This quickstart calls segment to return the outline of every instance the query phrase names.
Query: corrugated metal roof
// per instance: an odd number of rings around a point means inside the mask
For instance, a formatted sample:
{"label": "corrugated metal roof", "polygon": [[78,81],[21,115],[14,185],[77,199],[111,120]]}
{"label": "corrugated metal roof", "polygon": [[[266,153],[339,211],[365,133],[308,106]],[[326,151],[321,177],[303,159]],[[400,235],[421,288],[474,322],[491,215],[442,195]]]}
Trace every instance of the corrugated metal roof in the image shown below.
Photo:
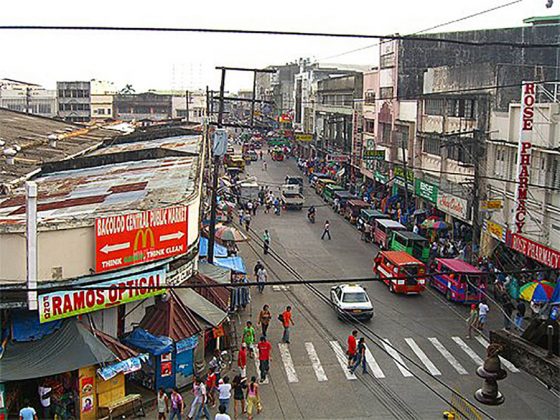
{"label": "corrugated metal roof", "polygon": [[[229,309],[230,298],[231,292],[231,288],[226,286],[221,287],[194,287],[192,289],[211,302],[222,310],[227,312]],[[186,282],[193,285],[198,284],[221,284],[213,279],[212,278],[201,273],[197,273]]]}
{"label": "corrugated metal roof", "polygon": [[168,137],[150,140],[115,144],[93,152],[92,155],[102,155],[114,153],[134,151],[142,149],[166,149],[195,154],[199,153],[200,141],[200,135],[191,135],[189,136],[178,136]]}
{"label": "corrugated metal roof", "polygon": [[186,307],[211,326],[216,327],[222,323],[227,316],[227,313],[202,296],[192,289],[177,289],[176,293]]}
{"label": "corrugated metal roof", "polygon": [[96,337],[110,350],[117,356],[120,361],[122,361],[133,357],[138,356],[139,353],[126,345],[122,343],[115,338],[99,330],[89,328],[90,332]]}

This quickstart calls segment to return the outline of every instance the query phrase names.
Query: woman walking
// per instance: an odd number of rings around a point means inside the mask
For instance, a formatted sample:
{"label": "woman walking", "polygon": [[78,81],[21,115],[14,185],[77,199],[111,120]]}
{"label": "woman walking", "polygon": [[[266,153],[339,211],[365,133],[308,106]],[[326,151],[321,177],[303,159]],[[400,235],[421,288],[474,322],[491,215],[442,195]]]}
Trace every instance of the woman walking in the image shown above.
{"label": "woman walking", "polygon": [[248,420],[253,420],[253,410],[256,410],[258,415],[261,411],[260,404],[259,386],[256,382],[256,376],[251,376],[251,382],[248,387],[247,392],[247,408]]}
{"label": "woman walking", "polygon": [[234,418],[238,419],[239,405],[241,409],[241,414],[246,413],[245,407],[245,403],[244,390],[247,386],[246,384],[246,380],[239,375],[236,375],[233,380],[232,387],[233,385],[234,401]]}
{"label": "woman walking", "polygon": [[269,305],[265,304],[259,314],[258,320],[258,324],[261,325],[262,331],[262,335],[266,337],[267,336],[267,332],[271,318],[272,317],[269,309]]}

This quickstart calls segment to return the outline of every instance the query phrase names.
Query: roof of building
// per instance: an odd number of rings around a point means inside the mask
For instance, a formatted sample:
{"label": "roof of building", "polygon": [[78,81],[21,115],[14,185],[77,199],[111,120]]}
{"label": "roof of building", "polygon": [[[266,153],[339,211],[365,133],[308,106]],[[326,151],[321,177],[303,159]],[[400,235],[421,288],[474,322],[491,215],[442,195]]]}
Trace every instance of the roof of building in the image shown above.
{"label": "roof of building", "polygon": [[192,312],[184,305],[174,291],[169,291],[167,301],[160,300],[154,305],[147,308],[145,316],[140,323],[140,327],[156,336],[165,336],[177,341],[193,336],[200,332],[201,328]]}
{"label": "roof of building", "polygon": [[[125,148],[124,152],[130,155],[130,160],[111,163],[111,155],[98,155],[81,159],[82,167],[78,164],[73,168],[50,173],[34,180],[38,188],[38,224],[55,226],[60,223],[71,223],[75,226],[93,224],[96,217],[127,211],[140,211],[154,208],[154,202],[160,207],[184,201],[195,192],[198,162],[198,157],[181,151],[193,151],[201,145],[200,136],[186,136],[183,142],[175,139],[167,143],[161,139],[156,140],[124,144],[106,149],[108,153],[116,153]],[[22,187],[9,196],[0,198],[0,230],[23,225],[25,221],[25,192]],[[157,157],[150,160],[149,156],[152,151]],[[68,166],[74,165],[74,161],[68,161]],[[159,149],[160,146],[168,149]]]}
{"label": "roof of building", "polygon": [[541,24],[549,24],[560,23],[560,15],[550,15],[546,16],[536,16],[524,19],[522,23]]}
{"label": "roof of building", "polygon": [[[16,184],[30,174],[40,169],[41,165],[47,162],[64,160],[83,153],[100,145],[103,140],[114,138],[120,135],[118,132],[95,127],[89,128],[79,125],[44,117],[37,116],[0,108],[0,138],[5,143],[0,149],[12,148],[20,149],[16,154],[14,164],[8,164],[0,150],[0,185]],[[55,147],[50,146],[48,137],[51,133],[59,136]]]}
{"label": "roof of building", "polygon": [[179,151],[185,153],[198,154],[200,145],[200,137],[196,135],[192,136],[174,136],[151,140],[148,142],[134,142],[115,144],[95,151],[90,155],[101,155],[115,153],[134,151],[147,148],[158,149],[163,149]]}
{"label": "roof of building", "polygon": [[423,265],[423,263],[406,252],[404,251],[383,251],[382,254],[386,256],[389,260],[395,264],[401,265],[414,263]]}
{"label": "roof of building", "polygon": [[[231,287],[226,286],[221,287],[193,287],[193,290],[224,311],[228,311],[229,307]],[[193,276],[188,281],[188,283],[194,285],[198,284],[205,285],[218,285],[220,283],[212,278],[199,272]],[[205,264],[205,266],[212,266],[209,264]]]}
{"label": "roof of building", "polygon": [[89,331],[98,339],[113,353],[122,361],[133,357],[138,356],[139,353],[126,345],[122,343],[117,339],[97,329],[93,328],[89,328]]}
{"label": "roof of building", "polygon": [[482,271],[468,263],[462,260],[458,259],[453,259],[437,258],[436,261],[440,262],[447,267],[452,270],[458,272],[472,274],[481,274]]}
{"label": "roof of building", "polygon": [[22,81],[14,79],[8,78],[2,78],[0,81],[2,81],[2,80],[10,82],[24,85],[35,86],[40,86],[39,84]]}

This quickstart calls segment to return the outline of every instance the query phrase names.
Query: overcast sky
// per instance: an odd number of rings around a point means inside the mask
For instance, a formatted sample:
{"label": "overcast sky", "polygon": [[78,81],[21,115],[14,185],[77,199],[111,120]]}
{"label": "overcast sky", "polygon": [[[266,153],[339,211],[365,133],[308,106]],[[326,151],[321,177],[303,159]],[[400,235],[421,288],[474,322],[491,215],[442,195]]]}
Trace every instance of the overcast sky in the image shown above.
{"label": "overcast sky", "polygon": [[[114,81],[119,88],[130,82],[137,91],[151,89],[174,89],[218,87],[219,73],[214,66],[263,67],[270,64],[282,64],[303,57],[312,57],[321,61],[373,65],[377,65],[377,50],[373,48],[334,58],[327,57],[376,43],[372,40],[252,35],[207,34],[33,31],[0,31],[0,76],[39,83],[53,89],[57,80],[83,80],[98,79]],[[508,0],[363,0],[359,1],[307,0],[258,1],[252,0],[158,0],[98,0],[94,1],[66,0],[18,0],[4,2],[0,10],[0,25],[83,25],[200,27],[335,32],[373,34],[410,33],[508,2]],[[441,31],[520,26],[524,18],[541,15],[560,14],[560,0],[550,9],[545,8],[546,0],[525,0],[512,6],[445,27]],[[251,87],[250,75],[229,73],[225,84],[229,90]]]}

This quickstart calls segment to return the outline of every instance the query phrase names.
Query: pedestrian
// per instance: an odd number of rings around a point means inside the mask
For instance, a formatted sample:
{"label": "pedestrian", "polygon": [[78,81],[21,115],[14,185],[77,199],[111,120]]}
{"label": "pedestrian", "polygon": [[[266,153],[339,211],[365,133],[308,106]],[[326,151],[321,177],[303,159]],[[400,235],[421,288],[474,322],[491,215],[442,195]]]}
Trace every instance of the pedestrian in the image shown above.
{"label": "pedestrian", "polygon": [[246,379],[246,374],[247,352],[247,347],[244,341],[241,345],[241,346],[240,350],[238,354],[238,361],[237,361],[240,372],[242,378]]}
{"label": "pedestrian", "polygon": [[352,367],[355,362],[357,354],[357,341],[356,339],[358,332],[357,330],[353,330],[351,334],[348,336],[347,343],[348,368],[352,368]]}
{"label": "pedestrian", "polygon": [[226,376],[222,379],[220,379],[218,387],[220,408],[225,407],[224,413],[228,411],[231,396],[231,392],[232,386],[229,382],[229,378],[230,377]]}
{"label": "pedestrian", "polygon": [[165,392],[163,387],[160,387],[157,396],[157,398],[158,420],[165,420],[167,415],[169,412],[169,399],[166,393]]}
{"label": "pedestrian", "polygon": [[246,210],[248,215],[250,215],[252,213],[253,207],[253,203],[250,199],[246,204]]}
{"label": "pedestrian", "polygon": [[280,315],[280,319],[283,325],[284,330],[283,331],[282,342],[285,343],[289,344],[290,342],[290,326],[294,326],[294,321],[293,323],[292,317],[291,306],[287,306],[285,311]]}
{"label": "pedestrian", "polygon": [[251,216],[248,212],[244,217],[245,227],[246,231],[249,232],[250,228]]}
{"label": "pedestrian", "polygon": [[260,160],[263,160],[263,153],[262,148],[259,153],[259,156]]}
{"label": "pedestrian", "polygon": [[360,365],[361,363],[362,367],[363,374],[368,374],[366,360],[366,355],[365,338],[361,337],[359,340],[357,347],[356,359],[353,366],[350,370],[354,374],[356,370]]}
{"label": "pedestrian", "polygon": [[265,285],[266,281],[267,283],[268,277],[267,270],[263,267],[261,268],[260,268],[257,274],[258,289],[260,293],[263,293]]}
{"label": "pedestrian", "polygon": [[267,163],[264,159],[262,165],[262,170],[265,171],[267,171]]}
{"label": "pedestrian", "polygon": [[503,302],[502,306],[504,313],[504,328],[505,330],[509,330],[511,326],[512,316],[513,316],[514,306],[508,294],[504,292],[503,298],[502,296]]}
{"label": "pedestrian", "polygon": [[52,388],[47,382],[43,380],[38,387],[38,391],[40,403],[42,410],[42,419],[52,419],[51,412],[51,396]]}
{"label": "pedestrian", "polygon": [[202,414],[207,418],[205,419],[211,419],[210,413],[208,409],[208,399],[207,390],[204,383],[201,381],[199,386],[200,390],[198,408],[195,415],[194,420],[200,419]]}
{"label": "pedestrian", "polygon": [[269,305],[265,304],[259,314],[258,320],[258,324],[261,325],[262,331],[262,335],[266,337],[270,321],[272,317],[271,313],[269,309]]}
{"label": "pedestrian", "polygon": [[193,382],[192,389],[194,398],[191,404],[187,418],[190,419],[194,418],[200,404],[200,389],[201,379],[197,376],[195,376]]}
{"label": "pedestrian", "polygon": [[261,383],[264,382],[268,374],[270,367],[272,345],[271,344],[264,335],[260,337],[260,341],[257,346],[259,351],[259,368],[261,376],[260,379]]}
{"label": "pedestrian", "polygon": [[483,330],[484,332],[484,327],[487,321],[487,317],[489,310],[489,308],[485,300],[483,300],[479,303],[478,308],[478,328],[482,334]]}
{"label": "pedestrian", "polygon": [[244,211],[241,207],[238,212],[239,220],[239,225],[241,226],[243,225],[244,215]]}
{"label": "pedestrian", "polygon": [[183,398],[179,392],[178,388],[174,387],[172,391],[171,396],[171,401],[170,420],[176,419],[181,420],[184,409],[184,402]]}
{"label": "pedestrian", "polygon": [[253,411],[256,410],[258,415],[261,411],[260,404],[259,386],[256,382],[256,378],[257,377],[253,376],[249,385],[247,389],[247,410],[248,420],[253,420]]}
{"label": "pedestrian", "polygon": [[264,268],[264,265],[260,262],[262,261],[258,260],[255,265],[254,268],[254,275],[256,279],[259,269]]}
{"label": "pedestrian", "polygon": [[322,241],[327,234],[329,240],[331,240],[330,229],[330,224],[328,220],[326,220],[324,227],[323,233],[322,234],[321,239]]}
{"label": "pedestrian", "polygon": [[35,410],[31,405],[29,399],[25,399],[23,404],[24,406],[19,412],[19,419],[22,420],[38,420],[38,417]]}
{"label": "pedestrian", "polygon": [[207,403],[212,407],[216,407],[216,400],[215,396],[217,389],[217,377],[215,372],[215,368],[211,367],[208,372],[206,381]]}
{"label": "pedestrian", "polygon": [[245,404],[245,395],[244,391],[247,386],[246,382],[246,378],[240,375],[236,375],[233,380],[232,384],[234,397],[234,418],[237,419],[238,417],[238,406],[241,405],[241,414],[246,413]]}
{"label": "pedestrian", "polygon": [[215,417],[214,420],[231,420],[231,417],[225,412],[227,412],[227,408],[223,405],[220,405],[218,409],[218,412]]}
{"label": "pedestrian", "polygon": [[266,229],[263,235],[263,251],[265,255],[267,255],[269,251],[269,248],[271,240],[270,234],[269,233]]}
{"label": "pedestrian", "polygon": [[526,311],[526,307],[524,302],[520,299],[517,304],[516,308],[517,312],[515,318],[515,324],[518,330],[522,332],[522,325],[525,315]]}
{"label": "pedestrian", "polygon": [[256,216],[258,207],[259,207],[259,202],[256,198],[253,203],[253,216]]}
{"label": "pedestrian", "polygon": [[249,356],[249,357],[253,358],[253,353],[254,349],[253,348],[255,341],[255,330],[253,326],[251,321],[247,321],[246,326],[243,330],[243,341],[246,345],[248,350]]}
{"label": "pedestrian", "polygon": [[466,319],[467,325],[467,334],[466,338],[469,339],[472,337],[472,332],[473,330],[477,331],[476,330],[478,319],[478,312],[477,305],[475,304],[471,304],[470,311],[468,318]]}

